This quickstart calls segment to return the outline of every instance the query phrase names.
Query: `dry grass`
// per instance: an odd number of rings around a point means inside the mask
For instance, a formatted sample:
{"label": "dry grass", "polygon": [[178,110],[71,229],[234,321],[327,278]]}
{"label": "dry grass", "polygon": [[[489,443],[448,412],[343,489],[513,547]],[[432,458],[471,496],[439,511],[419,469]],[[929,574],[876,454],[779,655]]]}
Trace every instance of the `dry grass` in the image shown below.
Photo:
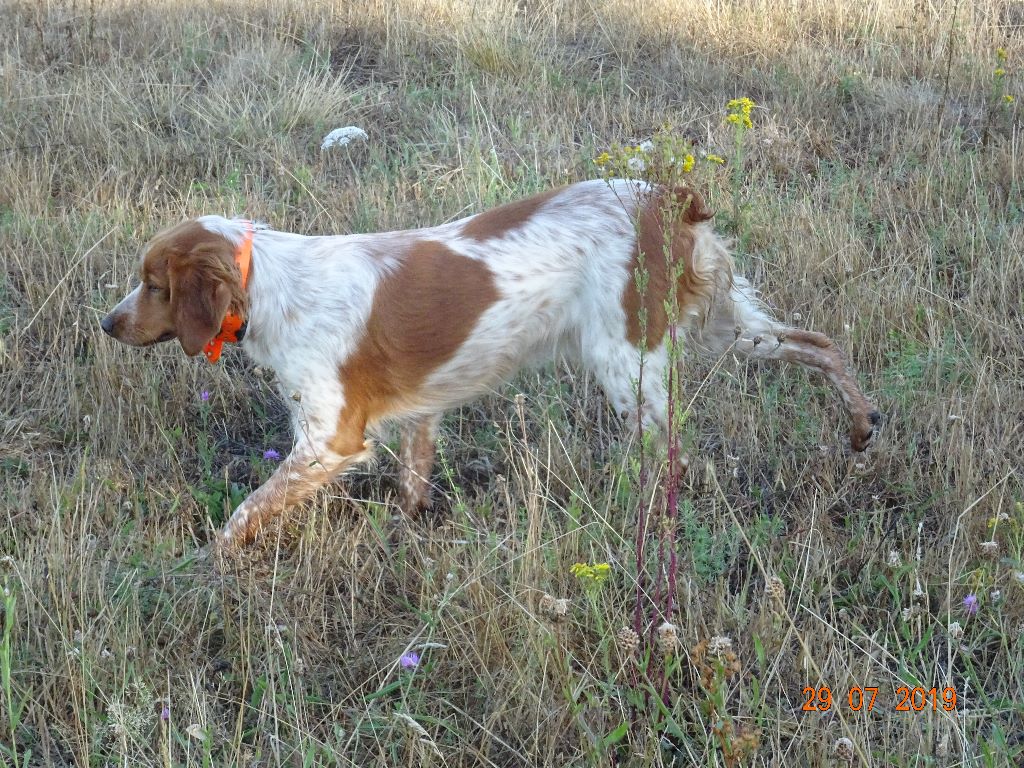
{"label": "dry grass", "polygon": [[[1020,110],[992,90],[997,45],[1007,48],[1005,90],[1020,92],[1024,11],[1019,2],[668,2],[303,2],[266,5],[87,2],[6,3],[0,15],[0,579],[8,593],[0,627],[0,761],[7,765],[729,765],[717,718],[760,734],[754,765],[829,765],[837,738],[851,739],[855,764],[1020,766],[1024,751],[1024,566],[1024,349]],[[170,345],[143,353],[116,346],[99,333],[98,318],[130,284],[139,246],[158,229],[195,213],[244,213],[299,232],[369,231],[434,223],[596,171],[590,158],[615,143],[644,140],[665,123],[703,152],[731,155],[723,104],[740,95],[759,103],[739,173],[698,163],[697,178],[740,243],[743,267],[777,306],[842,342],[888,419],[880,443],[864,458],[844,455],[841,410],[821,383],[798,372],[732,364],[693,371],[694,412],[684,431],[692,463],[681,513],[680,656],[665,711],[635,693],[633,662],[620,666],[612,637],[633,616],[633,534],[640,495],[631,456],[592,382],[560,369],[535,374],[446,420],[436,481],[444,499],[437,522],[393,526],[394,461],[361,473],[294,516],[241,563],[220,567],[195,555],[222,518],[224,497],[241,495],[267,474],[262,449],[289,447],[286,423],[269,381],[234,351],[217,368],[185,359]],[[897,686],[956,687],[958,711],[895,712]],[[731,635],[740,674],[709,670],[703,640]],[[319,138],[343,124],[364,126],[369,143],[321,155]],[[613,577],[590,593],[568,571],[575,561],[609,561]],[[802,711],[804,686],[830,686],[837,703],[827,712]],[[852,712],[845,697],[852,685],[880,688],[873,712]],[[538,608],[541,594],[572,599],[570,614],[558,623]],[[763,596],[770,575],[784,581],[782,601]],[[422,655],[414,673],[397,665],[409,648]],[[976,616],[961,607],[968,592],[981,598]],[[994,537],[995,558],[978,545]]]}

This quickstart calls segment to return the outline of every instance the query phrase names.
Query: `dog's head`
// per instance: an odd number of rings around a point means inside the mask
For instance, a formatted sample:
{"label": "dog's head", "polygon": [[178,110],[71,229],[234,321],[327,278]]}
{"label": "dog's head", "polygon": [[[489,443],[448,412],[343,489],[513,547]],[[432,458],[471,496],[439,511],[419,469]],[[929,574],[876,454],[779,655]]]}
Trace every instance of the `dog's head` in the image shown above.
{"label": "dog's head", "polygon": [[100,321],[102,329],[115,339],[133,346],[146,346],[177,338],[187,356],[196,356],[219,331],[225,315],[230,308],[237,312],[244,312],[246,299],[234,260],[235,248],[229,240],[193,220],[177,225],[158,234],[144,249],[139,271],[141,283]]}

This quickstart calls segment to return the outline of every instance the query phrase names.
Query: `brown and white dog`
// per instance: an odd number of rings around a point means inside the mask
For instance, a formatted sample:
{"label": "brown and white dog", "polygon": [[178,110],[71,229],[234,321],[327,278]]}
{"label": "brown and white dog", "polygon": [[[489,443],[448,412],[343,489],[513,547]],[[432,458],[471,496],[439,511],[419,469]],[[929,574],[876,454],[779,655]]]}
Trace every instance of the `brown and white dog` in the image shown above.
{"label": "brown and white dog", "polygon": [[[585,366],[598,380],[616,411],[633,424],[666,428],[667,305],[674,286],[680,310],[677,326],[689,350],[800,363],[825,375],[839,392],[851,421],[850,444],[859,452],[868,446],[880,416],[863,394],[836,344],[820,333],[786,327],[773,320],[743,277],[732,275],[730,254],[710,225],[702,199],[688,189],[669,191],[639,182],[594,180],[558,189],[437,227],[377,234],[312,237],[273,231],[244,220],[207,216],[163,230],[146,247],[140,268],[141,284],[102,320],[102,330],[124,343],[141,346],[177,338],[187,355],[197,355],[219,332],[227,314],[246,320],[241,346],[257,363],[275,370],[291,412],[296,442],[288,458],[234,512],[222,533],[225,541],[246,541],[271,517],[304,500],[349,467],[373,457],[366,428],[391,420],[402,423],[401,504],[407,512],[427,505],[436,431],[443,412],[491,390],[527,363],[564,355]],[[245,287],[236,262],[240,251],[251,249],[252,272]],[[642,405],[638,414],[636,389],[643,351]]]}

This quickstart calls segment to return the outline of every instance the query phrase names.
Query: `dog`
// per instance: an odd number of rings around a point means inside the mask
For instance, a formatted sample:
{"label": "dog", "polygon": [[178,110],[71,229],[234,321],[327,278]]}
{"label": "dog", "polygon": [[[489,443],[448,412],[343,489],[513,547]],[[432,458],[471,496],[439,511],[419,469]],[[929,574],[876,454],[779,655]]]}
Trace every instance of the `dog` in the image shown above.
{"label": "dog", "polygon": [[139,285],[101,321],[103,332],[134,347],[176,339],[189,357],[204,351],[214,361],[222,343],[236,341],[257,364],[274,370],[292,417],[295,446],[270,477],[235,509],[221,535],[224,543],[246,543],[276,515],[306,499],[345,470],[374,456],[365,430],[388,420],[401,423],[400,504],[408,514],[429,507],[436,432],[443,413],[491,390],[529,363],[566,355],[594,374],[616,412],[634,429],[653,427],[668,432],[666,375],[670,321],[689,351],[799,363],[824,375],[838,391],[849,417],[851,448],[866,450],[880,418],[833,341],[821,333],[787,327],[773,319],[743,276],[734,275],[730,253],[709,222],[711,215],[697,192],[620,179],[583,181],[435,227],[384,233],[313,237],[275,231],[242,219],[206,216],[171,227],[155,236],[142,253]]}

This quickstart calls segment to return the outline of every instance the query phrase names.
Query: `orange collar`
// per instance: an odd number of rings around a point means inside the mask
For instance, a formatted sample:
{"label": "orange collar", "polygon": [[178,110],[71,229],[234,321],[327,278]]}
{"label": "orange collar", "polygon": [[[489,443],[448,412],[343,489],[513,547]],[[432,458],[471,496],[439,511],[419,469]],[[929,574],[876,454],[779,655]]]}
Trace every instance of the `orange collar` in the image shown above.
{"label": "orange collar", "polygon": [[[236,343],[241,341],[245,333],[246,322],[238,315],[229,311],[224,317],[219,334],[212,339],[204,348],[204,353],[210,364],[215,363],[219,360],[224,342]],[[250,220],[246,225],[247,229],[245,237],[238,247],[235,253],[235,263],[240,272],[242,289],[246,290],[252,257],[252,248],[254,233],[253,225]]]}

